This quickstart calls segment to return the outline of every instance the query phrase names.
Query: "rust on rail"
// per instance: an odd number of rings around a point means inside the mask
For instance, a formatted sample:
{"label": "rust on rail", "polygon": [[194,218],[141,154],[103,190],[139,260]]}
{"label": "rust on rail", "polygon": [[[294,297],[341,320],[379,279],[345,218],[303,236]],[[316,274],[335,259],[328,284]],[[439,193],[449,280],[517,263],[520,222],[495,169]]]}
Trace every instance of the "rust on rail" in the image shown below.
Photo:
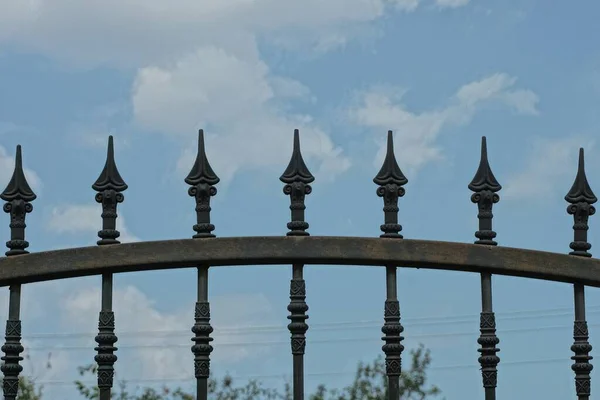
{"label": "rust on rail", "polygon": [[354,265],[377,266],[396,265],[401,267],[480,272],[582,284],[590,286],[600,287],[600,259],[505,247],[422,240],[398,240],[379,238],[309,236],[305,237],[285,237],[226,237],[203,240],[186,239],[122,244],[118,246],[100,246],[48,251],[8,257],[0,259],[0,286],[6,286],[12,283],[25,283],[100,274],[189,267],[203,265],[218,266],[265,265],[297,263],[327,265]]}

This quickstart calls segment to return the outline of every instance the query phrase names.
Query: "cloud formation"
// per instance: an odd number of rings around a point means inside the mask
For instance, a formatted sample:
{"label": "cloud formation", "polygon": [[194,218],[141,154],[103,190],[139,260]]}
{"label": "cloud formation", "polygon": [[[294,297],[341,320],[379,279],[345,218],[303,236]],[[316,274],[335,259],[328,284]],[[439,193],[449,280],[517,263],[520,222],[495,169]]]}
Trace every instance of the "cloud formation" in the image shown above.
{"label": "cloud formation", "polygon": [[[324,129],[308,115],[286,111],[289,98],[310,99],[310,91],[300,83],[288,78],[273,75],[259,52],[258,38],[272,44],[303,43],[319,52],[329,51],[345,44],[357,28],[370,24],[390,12],[413,12],[421,5],[421,0],[307,0],[302,2],[285,0],[173,0],[167,5],[159,0],[118,2],[93,0],[80,4],[65,0],[22,2],[1,1],[0,41],[62,60],[71,65],[125,67],[137,70],[131,101],[136,122],[147,128],[182,138],[182,145],[193,148],[192,141],[199,126],[214,134],[210,145],[216,167],[225,184],[241,168],[260,168],[284,164],[288,157],[293,129],[301,128],[304,154],[318,165],[315,172],[331,179],[349,168],[350,162]],[[179,163],[187,170],[193,157],[185,150]],[[91,136],[84,143],[96,143]]]}
{"label": "cloud formation", "polygon": [[179,171],[186,174],[194,163],[196,136],[189,133],[201,127],[207,127],[209,158],[225,184],[239,168],[256,168],[285,165],[291,153],[293,128],[300,128],[303,154],[318,163],[315,174],[333,177],[350,167],[350,161],[323,130],[318,127],[308,115],[284,113],[276,104],[288,98],[305,98],[309,91],[300,83],[290,79],[270,75],[268,67],[260,60],[245,60],[216,47],[201,48],[169,68],[148,67],[139,71],[133,91],[134,114],[137,121],[147,127],[159,130],[166,134],[193,139],[185,142],[187,146],[179,162]]}
{"label": "cloud formation", "polygon": [[[97,204],[66,204],[68,205],[57,206],[52,209],[51,215],[47,222],[48,229],[59,234],[89,234],[92,239],[95,237],[97,232],[102,228],[101,209],[101,205]],[[123,243],[140,241],[140,239],[131,233],[128,228],[123,217],[120,212],[115,225],[122,235],[117,239]]]}
{"label": "cloud formation", "polygon": [[[389,129],[393,130],[397,138],[395,151],[404,168],[415,171],[431,161],[439,160],[443,155],[436,141],[443,129],[449,126],[464,126],[470,122],[480,107],[486,103],[495,102],[510,108],[519,114],[530,115],[537,115],[538,96],[530,90],[514,88],[517,79],[502,73],[497,73],[477,81],[466,84],[459,88],[446,107],[418,113],[409,111],[402,102],[403,91],[380,87],[360,94],[358,104],[349,110],[349,118],[357,124],[375,130],[380,134]],[[374,161],[375,166],[380,166],[385,154],[385,143],[382,143]]]}
{"label": "cloud formation", "polygon": [[102,1],[94,0],[79,4],[66,0],[19,2],[1,0],[0,5],[3,12],[0,18],[0,40],[76,63],[129,66],[133,67],[153,63],[170,62],[203,46],[213,45],[241,55],[249,56],[257,50],[251,44],[256,35],[285,34],[291,32],[297,37],[303,36],[310,41],[333,32],[343,31],[350,25],[370,22],[382,16],[388,5],[394,5],[403,10],[414,9],[415,0],[333,0],[325,2],[318,0],[297,1],[263,0],[174,0],[167,4],[157,0],[120,2],[115,0]]}
{"label": "cloud formation", "polygon": [[[184,307],[167,312],[158,310],[155,305],[156,301],[134,286],[126,286],[115,289],[113,297],[116,325],[116,335],[120,338],[117,347],[121,345],[120,353],[127,353],[118,362],[119,379],[146,379],[193,378],[193,355],[191,351],[191,328],[194,323],[194,304],[188,304]],[[214,350],[210,357],[215,365],[227,366],[245,359],[268,352],[268,348],[243,344],[256,339],[249,330],[244,336],[239,335],[239,328],[258,324],[262,321],[272,319],[274,310],[267,298],[259,293],[211,296],[211,324],[215,329],[212,335]],[[61,305],[63,311],[62,320],[72,331],[91,332],[97,321],[101,295],[99,286],[78,289],[64,298]]]}
{"label": "cloud formation", "polygon": [[509,177],[502,192],[503,198],[509,200],[520,200],[531,198],[535,195],[535,199],[546,197],[553,197],[556,190],[562,190],[564,196],[569,190],[576,175],[577,167],[578,151],[581,146],[587,151],[595,149],[595,141],[582,136],[568,136],[554,139],[536,138],[532,144],[532,151],[527,157],[528,162],[520,172]]}
{"label": "cloud formation", "polygon": [[435,4],[440,8],[458,8],[463,7],[469,4],[471,0],[435,0]]}

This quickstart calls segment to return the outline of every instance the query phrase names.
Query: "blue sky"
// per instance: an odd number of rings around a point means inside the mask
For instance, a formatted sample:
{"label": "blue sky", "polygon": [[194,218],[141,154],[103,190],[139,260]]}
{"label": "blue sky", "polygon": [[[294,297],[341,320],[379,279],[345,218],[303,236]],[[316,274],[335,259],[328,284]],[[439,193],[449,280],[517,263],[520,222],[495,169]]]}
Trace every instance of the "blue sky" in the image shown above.
{"label": "blue sky", "polygon": [[[76,3],[62,0],[28,2],[0,1],[0,185],[9,181],[16,144],[22,144],[27,176],[38,196],[26,230],[32,251],[93,245],[102,220],[91,186],[103,167],[108,135],[114,134],[118,167],[129,187],[118,218],[124,241],[184,238],[193,236],[194,203],[183,180],[194,160],[198,128],[206,129],[209,161],[221,179],[211,212],[218,236],[285,235],[289,204],[278,178],[288,163],[294,128],[300,128],[303,156],[316,178],[306,214],[312,235],[378,236],[383,214],[372,180],[380,167],[386,130],[394,129],[397,160],[409,179],[399,213],[405,238],[471,242],[478,223],[467,185],[477,169],[481,135],[487,135],[491,166],[503,187],[494,215],[499,244],[565,253],[572,238],[571,222],[563,198],[575,177],[577,149],[585,147],[589,184],[600,193],[598,138],[600,134],[600,52],[597,47],[599,6],[596,2],[477,0],[366,0],[290,1],[260,0],[92,1]],[[575,396],[571,361],[572,289],[571,285],[495,276],[494,299],[500,341],[499,397],[563,399]],[[195,297],[194,270],[171,270],[116,275],[115,306],[119,353],[117,378],[150,385],[175,384],[193,388],[193,356],[189,350]],[[231,372],[241,383],[250,376],[263,377],[265,384],[279,387],[292,369],[286,318],[290,266],[217,268],[210,271],[214,335],[213,373]],[[312,266],[306,268],[310,324],[306,360],[308,390],[322,382],[338,387],[350,382],[358,360],[370,361],[380,353],[385,281],[383,268]],[[430,378],[450,400],[483,397],[477,361],[478,314],[480,310],[479,275],[466,273],[403,269],[399,271],[399,294],[408,350],[423,342],[433,352]],[[74,398],[75,366],[93,362],[100,277],[27,285],[23,290],[23,341],[29,349],[25,369],[45,383],[49,398]],[[588,318],[593,346],[600,330],[600,292],[588,288]],[[595,245],[600,222],[592,216],[589,240]],[[4,289],[0,309],[6,314],[9,290]],[[53,369],[42,369],[50,351]]]}

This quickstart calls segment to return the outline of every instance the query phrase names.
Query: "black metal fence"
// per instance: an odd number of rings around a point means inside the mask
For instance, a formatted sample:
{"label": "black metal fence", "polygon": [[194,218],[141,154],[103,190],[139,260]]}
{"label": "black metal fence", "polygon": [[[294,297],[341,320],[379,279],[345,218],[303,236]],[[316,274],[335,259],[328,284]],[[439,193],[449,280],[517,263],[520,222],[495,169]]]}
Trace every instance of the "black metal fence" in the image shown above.
{"label": "black metal fence", "polygon": [[591,258],[590,245],[587,240],[588,218],[595,213],[594,204],[597,200],[587,181],[584,168],[584,154],[581,148],[575,182],[565,198],[568,203],[567,212],[574,217],[574,237],[569,255],[502,247],[498,247],[492,225],[494,204],[498,202],[501,188],[488,163],[486,140],[483,136],[479,168],[468,187],[473,193],[470,200],[478,206],[479,231],[475,232],[476,242],[469,244],[403,239],[398,221],[398,201],[405,193],[406,178],[398,165],[393,150],[393,134],[388,132],[387,152],[382,168],[373,180],[377,187],[376,194],[383,199],[384,220],[381,238],[331,237],[311,237],[307,231],[309,225],[305,220],[305,197],[311,193],[314,179],[301,156],[298,129],[294,133],[293,151],[289,164],[280,178],[284,185],[283,192],[290,197],[291,219],[286,237],[215,238],[210,220],[210,200],[217,192],[216,185],[220,180],[207,160],[202,129],[199,134],[197,159],[185,181],[190,187],[187,193],[195,199],[197,218],[192,239],[120,244],[116,224],[118,203],[123,202],[127,186],[115,165],[113,139],[109,137],[107,160],[103,170],[92,187],[97,193],[94,199],[102,205],[102,225],[97,246],[28,254],[25,236],[25,216],[33,210],[32,203],[36,198],[23,173],[21,147],[17,146],[15,170],[9,184],[0,196],[5,202],[4,211],[10,215],[10,238],[5,258],[0,259],[0,286],[10,286],[10,301],[2,363],[4,399],[16,400],[22,357],[20,307],[21,285],[32,282],[102,274],[102,297],[96,341],[97,378],[100,400],[110,400],[116,360],[115,318],[112,308],[113,273],[187,267],[197,268],[198,290],[192,340],[198,400],[206,400],[212,348],[208,287],[209,267],[228,265],[292,264],[292,278],[290,283],[289,326],[293,364],[293,400],[304,400],[304,355],[306,347],[307,319],[306,286],[303,276],[304,264],[372,265],[385,267],[387,295],[384,304],[383,347],[388,385],[388,399],[399,400],[399,377],[401,373],[401,357],[404,350],[396,278],[397,267],[413,267],[477,272],[481,274],[482,311],[480,315],[479,360],[486,400],[494,400],[496,395],[499,342],[492,302],[492,274],[499,274],[565,282],[574,285],[573,370],[575,374],[575,391],[579,400],[590,400],[591,349],[585,313],[585,286],[600,287],[600,260]]}

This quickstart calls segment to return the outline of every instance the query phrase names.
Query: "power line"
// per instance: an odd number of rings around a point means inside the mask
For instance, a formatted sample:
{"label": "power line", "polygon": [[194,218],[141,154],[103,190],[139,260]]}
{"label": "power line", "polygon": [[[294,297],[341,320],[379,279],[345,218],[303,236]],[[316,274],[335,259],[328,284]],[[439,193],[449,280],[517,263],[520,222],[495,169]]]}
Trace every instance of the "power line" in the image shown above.
{"label": "power line", "polygon": [[[153,383],[176,382],[194,382],[195,378],[192,374],[182,378],[148,378],[122,379],[129,383]],[[501,366],[511,366],[535,364],[545,364],[562,362],[566,364],[572,361],[568,358],[550,358],[552,359],[529,360],[508,361],[501,364]],[[248,380],[255,379],[259,380],[276,379],[282,379],[291,378],[291,374],[286,374],[245,375],[235,376],[231,377],[236,380]],[[355,375],[357,371],[334,371],[328,372],[305,373],[305,377],[313,378],[317,377],[334,376],[344,376]],[[461,364],[459,365],[432,366],[428,369],[435,370],[479,369],[481,365],[475,364]],[[44,385],[72,385],[75,381],[55,380],[48,380],[46,381],[37,381],[37,383]],[[82,381],[83,384],[93,386],[98,383],[95,381]]]}
{"label": "power line", "polygon": [[[568,316],[573,313],[572,308],[556,308],[552,309],[546,309],[515,311],[496,314],[498,320],[536,319],[552,317]],[[404,324],[412,326],[468,323],[479,319],[479,314],[467,314],[467,315],[415,317],[403,319]],[[345,321],[310,324],[311,331],[322,331],[343,329],[361,329],[381,326],[381,320],[364,320],[362,321]],[[286,325],[265,325],[261,326],[231,327],[215,328],[218,333],[231,335],[255,333],[267,333],[287,330]],[[141,330],[139,331],[117,331],[118,337],[129,336],[164,336],[189,335],[189,330]],[[71,332],[61,333],[56,332],[52,333],[35,333],[22,336],[26,339],[39,339],[89,337],[96,336],[96,332]],[[587,306],[587,312],[591,314],[600,313],[600,305]]]}
{"label": "power line", "polygon": [[[260,342],[256,341],[242,342],[215,343],[216,348],[226,347],[253,346],[268,346],[289,345],[289,340],[287,341],[266,341]],[[364,338],[347,338],[325,339],[317,339],[311,340],[310,337],[306,340],[310,344],[360,342],[379,342],[380,338],[371,336]],[[572,329],[572,326],[564,325],[551,326],[527,328],[517,328],[498,331],[500,336],[513,333],[533,332],[551,330]],[[166,344],[152,344],[120,345],[118,349],[142,349],[146,348],[150,349],[157,348],[189,348],[191,344],[176,343]],[[478,330],[468,332],[453,332],[409,335],[405,334],[409,339],[416,338],[429,338],[440,337],[463,336],[474,336],[479,334]],[[61,351],[84,350],[91,350],[90,346],[75,345],[73,346],[51,346],[29,347],[25,350],[54,350]],[[600,324],[591,324],[588,326],[593,327],[600,326]]]}

